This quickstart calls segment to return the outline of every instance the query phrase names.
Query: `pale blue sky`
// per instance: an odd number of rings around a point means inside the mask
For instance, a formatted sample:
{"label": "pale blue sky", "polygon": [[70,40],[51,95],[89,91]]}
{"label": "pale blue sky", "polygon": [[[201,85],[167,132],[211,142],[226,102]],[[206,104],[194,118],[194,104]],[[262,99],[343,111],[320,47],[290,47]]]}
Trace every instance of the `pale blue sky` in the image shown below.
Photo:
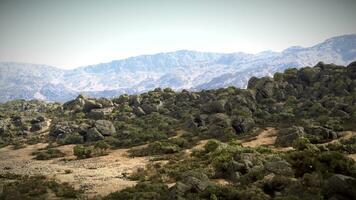
{"label": "pale blue sky", "polygon": [[311,46],[333,36],[356,33],[356,0],[250,0],[246,1],[228,0],[106,0],[0,0],[0,61],[11,61],[46,64],[64,68],[70,68],[114,60],[142,54],[149,54],[184,49],[219,52],[233,52],[242,51],[252,53],[268,50],[280,51],[292,45]]}

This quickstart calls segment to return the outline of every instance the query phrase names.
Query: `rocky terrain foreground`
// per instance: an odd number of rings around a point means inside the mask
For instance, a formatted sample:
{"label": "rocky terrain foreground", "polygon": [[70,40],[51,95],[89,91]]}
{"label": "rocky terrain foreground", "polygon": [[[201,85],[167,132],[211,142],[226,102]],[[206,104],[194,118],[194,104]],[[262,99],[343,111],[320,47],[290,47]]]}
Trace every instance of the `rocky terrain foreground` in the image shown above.
{"label": "rocky terrain foreground", "polygon": [[80,95],[75,99],[63,104],[38,101],[15,100],[0,105],[0,199],[186,199],[349,199],[356,199],[356,61],[345,67],[320,62],[316,66],[297,69],[288,69],[282,73],[276,73],[273,77],[253,78],[249,80],[247,89],[240,89],[232,87],[198,92],[183,91],[175,92],[169,88],[155,90],[137,95],[122,95],[113,99],[99,98],[92,98]]}

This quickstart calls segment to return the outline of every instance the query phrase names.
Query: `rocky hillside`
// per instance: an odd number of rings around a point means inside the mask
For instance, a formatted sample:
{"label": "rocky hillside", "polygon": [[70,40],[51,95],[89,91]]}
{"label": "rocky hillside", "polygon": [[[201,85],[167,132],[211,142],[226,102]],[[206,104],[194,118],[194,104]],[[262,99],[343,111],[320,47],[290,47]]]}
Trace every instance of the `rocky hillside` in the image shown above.
{"label": "rocky hillside", "polygon": [[[73,153],[79,160],[109,154],[119,148],[131,148],[128,152],[131,157],[140,157],[149,158],[150,164],[133,172],[123,172],[122,178],[138,181],[138,185],[100,197],[104,199],[272,199],[356,199],[356,181],[356,85],[356,62],[351,63],[348,67],[319,62],[315,67],[294,68],[288,69],[281,73],[275,73],[273,77],[251,78],[246,89],[232,87],[196,92],[186,91],[176,92],[169,88],[155,90],[135,95],[122,95],[116,98],[91,98],[81,95],[74,99],[63,104],[20,100],[8,102],[0,105],[0,146],[11,145],[15,148],[22,148],[28,145],[50,143],[48,147],[33,153],[36,159],[44,160],[63,157],[59,149],[73,144]],[[11,182],[0,187],[0,199],[9,199],[21,185],[22,176],[9,175],[10,172],[21,174],[21,170],[3,167],[0,160],[0,179]],[[50,184],[47,189],[33,194],[31,189],[16,195],[20,198],[44,198],[52,188]],[[81,191],[70,190],[70,197],[79,197],[88,193],[91,189],[83,186]],[[67,197],[58,191],[54,195],[63,198]],[[65,160],[70,163],[78,161]]]}
{"label": "rocky hillside", "polygon": [[347,65],[356,59],[356,35],[346,35],[332,38],[314,46],[305,48],[301,47],[292,47],[280,52],[267,51],[256,54],[249,54],[240,52],[227,54],[217,53],[208,53],[184,50],[173,52],[139,56],[100,64],[82,67],[72,70],[61,70],[53,67],[40,65],[12,63],[0,63],[0,102],[16,99],[38,99],[48,101],[56,101],[63,102],[73,98],[81,93],[94,97],[114,97],[121,94],[136,94],[148,91],[158,87],[164,88],[169,87],[177,91],[184,89],[192,91],[199,91],[203,89],[214,89],[232,86],[240,88],[246,88],[248,80],[252,77],[272,76],[276,72],[281,72],[288,68],[308,66],[314,66],[319,60],[340,65]]}

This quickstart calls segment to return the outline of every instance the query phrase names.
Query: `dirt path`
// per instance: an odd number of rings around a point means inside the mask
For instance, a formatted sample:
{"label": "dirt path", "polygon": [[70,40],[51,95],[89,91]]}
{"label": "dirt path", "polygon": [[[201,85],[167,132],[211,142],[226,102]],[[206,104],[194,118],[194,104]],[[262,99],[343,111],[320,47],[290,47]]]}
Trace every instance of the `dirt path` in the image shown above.
{"label": "dirt path", "polygon": [[274,145],[277,138],[277,131],[276,129],[271,127],[268,127],[263,130],[256,136],[252,138],[242,141],[241,145],[244,147],[251,147],[266,146],[276,151],[288,151],[294,149],[291,147],[275,147]]}
{"label": "dirt path", "polygon": [[349,155],[347,156],[355,161],[356,161],[356,154],[351,154]]}
{"label": "dirt path", "polygon": [[78,189],[83,189],[86,195],[90,197],[97,195],[103,195],[135,185],[136,181],[130,181],[125,178],[125,174],[129,174],[136,170],[137,168],[145,166],[149,161],[147,157],[137,157],[133,158],[127,156],[128,149],[113,150],[109,155],[80,160],[74,159],[73,152],[73,145],[60,146],[59,149],[67,154],[65,158],[69,161],[65,161],[61,158],[44,161],[33,160],[31,153],[41,148],[45,148],[47,144],[41,143],[34,145],[30,145],[22,149],[14,150],[10,146],[0,149],[0,174],[11,173],[25,175],[45,175],[49,177],[53,177],[61,182],[67,182],[73,185]]}
{"label": "dirt path", "polygon": [[275,143],[277,137],[277,133],[276,129],[272,128],[267,128],[260,133],[260,134],[255,137],[254,137],[248,141],[243,142],[242,145],[245,147],[250,147],[267,146],[273,146]]}

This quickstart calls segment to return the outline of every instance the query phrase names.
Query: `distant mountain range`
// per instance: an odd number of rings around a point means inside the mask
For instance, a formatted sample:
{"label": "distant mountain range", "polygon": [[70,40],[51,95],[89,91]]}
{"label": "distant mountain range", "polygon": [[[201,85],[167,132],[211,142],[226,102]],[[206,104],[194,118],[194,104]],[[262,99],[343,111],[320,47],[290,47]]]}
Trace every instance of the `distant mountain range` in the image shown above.
{"label": "distant mountain range", "polygon": [[55,67],[43,65],[8,62],[0,62],[0,102],[16,99],[39,99],[47,101],[57,101],[61,102],[71,99],[81,93],[97,97],[111,97],[126,93],[130,94],[144,92],[159,87],[163,88],[170,87],[176,90],[186,89],[193,90],[211,89],[232,86],[245,88],[250,77],[270,76],[275,73],[293,67],[312,66],[320,61],[342,65],[346,65],[356,60],[356,34],[334,37],[314,46],[305,48],[297,46],[290,47],[281,52],[266,51],[257,54],[237,53],[210,53],[185,50],[151,55],[144,55],[100,64],[81,67],[71,70],[63,70]]}

